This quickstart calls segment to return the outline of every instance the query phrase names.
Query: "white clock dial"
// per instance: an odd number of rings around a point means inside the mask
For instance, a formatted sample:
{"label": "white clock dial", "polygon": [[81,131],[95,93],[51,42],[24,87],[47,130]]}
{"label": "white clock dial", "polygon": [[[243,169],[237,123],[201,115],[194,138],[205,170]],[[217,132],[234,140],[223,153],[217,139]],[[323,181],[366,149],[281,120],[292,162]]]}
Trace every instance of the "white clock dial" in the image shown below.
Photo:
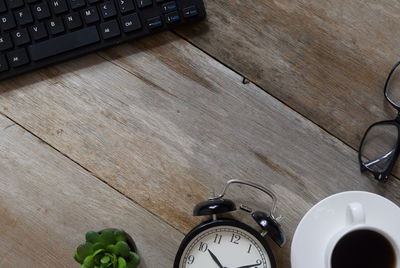
{"label": "white clock dial", "polygon": [[259,240],[255,238],[252,234],[243,229],[231,226],[215,226],[207,229],[199,234],[190,241],[183,252],[180,262],[179,268],[238,268],[242,267],[247,268],[271,268],[271,264],[267,252]]}

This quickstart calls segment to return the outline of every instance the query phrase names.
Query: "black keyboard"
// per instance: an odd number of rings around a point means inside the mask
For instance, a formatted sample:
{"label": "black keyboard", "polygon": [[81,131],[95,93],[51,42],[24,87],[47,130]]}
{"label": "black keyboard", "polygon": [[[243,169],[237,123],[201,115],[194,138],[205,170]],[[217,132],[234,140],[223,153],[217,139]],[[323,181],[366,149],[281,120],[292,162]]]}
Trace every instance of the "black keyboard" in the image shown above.
{"label": "black keyboard", "polygon": [[205,8],[202,0],[70,0],[0,0],[0,80],[90,52],[161,31],[199,20],[205,17]]}

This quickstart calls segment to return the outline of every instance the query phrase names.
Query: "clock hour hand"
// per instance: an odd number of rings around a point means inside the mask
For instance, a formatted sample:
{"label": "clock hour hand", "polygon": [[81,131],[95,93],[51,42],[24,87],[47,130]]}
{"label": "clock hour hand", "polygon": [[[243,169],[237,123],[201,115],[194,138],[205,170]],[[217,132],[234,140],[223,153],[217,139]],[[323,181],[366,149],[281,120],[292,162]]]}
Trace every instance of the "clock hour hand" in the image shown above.
{"label": "clock hour hand", "polygon": [[208,249],[208,251],[212,258],[218,266],[220,268],[227,268],[225,267],[224,267],[215,255]]}

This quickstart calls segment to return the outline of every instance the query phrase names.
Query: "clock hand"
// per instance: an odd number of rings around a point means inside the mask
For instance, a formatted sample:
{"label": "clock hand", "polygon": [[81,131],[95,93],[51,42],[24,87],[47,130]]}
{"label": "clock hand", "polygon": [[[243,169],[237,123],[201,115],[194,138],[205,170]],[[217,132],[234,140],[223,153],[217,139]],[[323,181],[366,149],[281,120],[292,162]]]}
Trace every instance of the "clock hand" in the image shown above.
{"label": "clock hand", "polygon": [[208,251],[212,258],[218,266],[220,268],[225,268],[220,262],[216,256],[208,249]]}
{"label": "clock hand", "polygon": [[237,267],[240,268],[249,268],[256,267],[260,265],[261,265],[261,263],[257,263],[257,264],[248,265]]}

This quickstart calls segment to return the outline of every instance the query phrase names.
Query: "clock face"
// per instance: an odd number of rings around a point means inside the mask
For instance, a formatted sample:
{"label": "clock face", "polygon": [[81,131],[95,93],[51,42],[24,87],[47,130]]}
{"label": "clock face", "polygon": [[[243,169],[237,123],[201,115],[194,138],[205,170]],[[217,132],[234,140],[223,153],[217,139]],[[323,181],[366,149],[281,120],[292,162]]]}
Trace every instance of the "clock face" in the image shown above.
{"label": "clock face", "polygon": [[188,241],[184,242],[184,249],[182,253],[179,257],[179,268],[272,268],[269,252],[260,240],[260,235],[257,239],[254,235],[255,231],[250,231],[248,226],[243,224],[233,224],[239,226],[226,225],[220,224],[213,226],[209,226],[193,235]]}

